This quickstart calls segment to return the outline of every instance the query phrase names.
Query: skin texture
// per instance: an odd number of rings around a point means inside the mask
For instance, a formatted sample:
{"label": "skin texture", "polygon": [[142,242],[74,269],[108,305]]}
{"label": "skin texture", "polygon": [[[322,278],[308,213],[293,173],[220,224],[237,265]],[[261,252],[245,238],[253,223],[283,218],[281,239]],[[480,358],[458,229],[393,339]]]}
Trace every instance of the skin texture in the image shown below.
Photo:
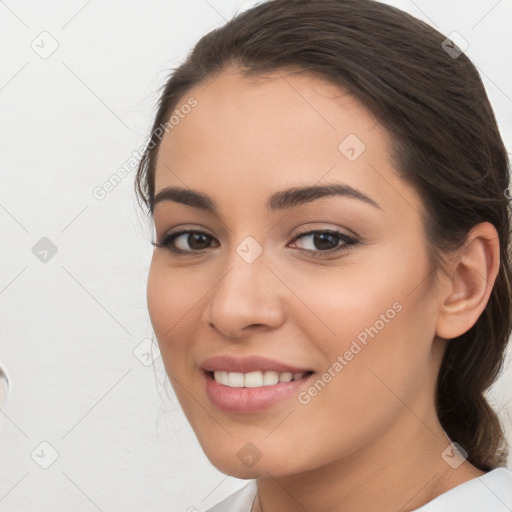
{"label": "skin texture", "polygon": [[[171,231],[193,228],[211,235],[211,245],[194,255],[175,256],[166,248],[155,247],[147,287],[148,309],[167,372],[181,405],[209,460],[222,471],[238,478],[258,478],[258,497],[252,509],[279,512],[297,510],[381,512],[415,509],[458,484],[484,474],[465,461],[455,470],[440,456],[450,442],[439,423],[434,406],[435,383],[446,344],[472,326],[485,307],[498,269],[499,251],[496,230],[486,222],[473,228],[464,247],[448,257],[446,268],[435,280],[429,266],[422,220],[423,206],[417,191],[397,176],[389,152],[393,140],[375,118],[352,96],[317,77],[288,70],[249,81],[230,68],[206,84],[196,86],[185,95],[195,97],[199,104],[164,136],[156,162],[155,193],[171,185],[207,193],[219,206],[218,216],[170,200],[154,206],[156,241]],[[226,413],[215,407],[207,397],[199,362],[218,354],[263,355],[314,371],[318,378],[351,346],[352,341],[398,301],[402,308],[307,405],[300,404],[296,395],[260,412],[248,414]],[[380,209],[355,198],[332,196],[271,214],[264,206],[270,194],[289,187],[335,183],[349,184],[377,202]],[[320,259],[305,250],[322,252],[311,236],[297,236],[312,229],[334,229],[358,239],[358,243]],[[235,249],[249,235],[264,249],[260,256],[249,265]],[[338,146],[351,133],[364,143],[365,150],[351,162]],[[249,441],[261,459],[250,468],[236,455]],[[189,251],[186,234],[176,244]]]}

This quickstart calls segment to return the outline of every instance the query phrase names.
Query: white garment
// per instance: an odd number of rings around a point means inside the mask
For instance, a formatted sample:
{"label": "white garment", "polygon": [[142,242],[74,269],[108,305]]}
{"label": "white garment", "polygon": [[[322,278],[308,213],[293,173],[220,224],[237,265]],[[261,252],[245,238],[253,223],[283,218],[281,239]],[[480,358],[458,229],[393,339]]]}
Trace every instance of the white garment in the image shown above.
{"label": "white garment", "polygon": [[[493,470],[480,477],[472,479],[455,487],[412,512],[512,512],[512,470],[504,467],[500,467]],[[206,512],[249,512],[256,494],[256,480],[251,480],[248,484]]]}

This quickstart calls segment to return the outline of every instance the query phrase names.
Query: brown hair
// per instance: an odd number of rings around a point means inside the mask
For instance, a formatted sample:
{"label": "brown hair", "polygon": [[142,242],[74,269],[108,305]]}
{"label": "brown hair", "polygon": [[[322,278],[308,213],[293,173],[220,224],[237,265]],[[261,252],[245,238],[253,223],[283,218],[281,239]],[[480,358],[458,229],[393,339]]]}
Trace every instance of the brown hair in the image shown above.
{"label": "brown hair", "polygon": [[501,258],[499,272],[485,310],[471,329],[448,344],[438,378],[436,406],[439,419],[448,436],[468,452],[468,461],[481,470],[488,471],[506,463],[508,449],[499,419],[483,395],[501,372],[512,323],[509,201],[506,194],[509,184],[509,163],[494,115],[478,72],[470,60],[435,29],[399,9],[370,0],[269,0],[239,14],[224,25],[201,38],[183,64],[173,71],[162,92],[150,139],[140,162],[136,180],[136,194],[145,204],[149,213],[153,214],[155,160],[164,125],[188,90],[230,67],[238,69],[242,76],[249,77],[291,67],[320,76],[351,92],[374,114],[394,138],[393,155],[398,173],[421,193],[425,208],[425,228],[433,269],[443,263],[442,253],[460,247],[472,226],[485,221],[492,223],[498,231]]}

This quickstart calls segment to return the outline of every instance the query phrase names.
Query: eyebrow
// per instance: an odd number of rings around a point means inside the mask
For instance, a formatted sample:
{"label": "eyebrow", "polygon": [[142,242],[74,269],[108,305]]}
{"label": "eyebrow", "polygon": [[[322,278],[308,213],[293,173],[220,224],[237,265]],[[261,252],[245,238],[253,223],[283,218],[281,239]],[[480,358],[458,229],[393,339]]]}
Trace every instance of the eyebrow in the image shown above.
{"label": "eyebrow", "polygon": [[[266,206],[267,210],[275,212],[311,202],[323,198],[333,196],[341,196],[360,200],[376,208],[382,209],[375,201],[357,189],[345,184],[337,183],[332,183],[319,186],[314,186],[296,187],[276,192],[267,199]],[[170,201],[194,207],[218,215],[218,208],[214,200],[209,196],[203,193],[190,189],[178,187],[167,187],[158,192],[154,198],[152,212],[154,211],[154,206],[165,201]]]}

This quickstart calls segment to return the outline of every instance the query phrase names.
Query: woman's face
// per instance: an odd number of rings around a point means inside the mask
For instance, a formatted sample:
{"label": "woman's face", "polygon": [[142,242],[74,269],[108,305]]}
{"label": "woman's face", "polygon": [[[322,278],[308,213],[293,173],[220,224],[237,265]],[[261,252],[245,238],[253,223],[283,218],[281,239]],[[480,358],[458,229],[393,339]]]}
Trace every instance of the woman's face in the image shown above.
{"label": "woman's face", "polygon": [[[438,301],[431,284],[422,219],[422,204],[416,191],[397,176],[389,154],[392,140],[376,119],[351,96],[312,75],[276,73],[251,81],[227,70],[212,81],[192,88],[181,101],[171,129],[163,137],[156,164],[154,221],[157,241],[188,229],[199,233],[168,237],[169,247],[155,247],[148,280],[148,309],[166,369],[180,403],[208,458],[222,471],[242,478],[285,475],[312,470],[358,454],[389,455],[390,440],[410,431],[421,444],[421,439],[433,435],[423,420],[434,412],[434,389],[443,347],[435,338]],[[194,252],[178,254],[169,249]]]}

